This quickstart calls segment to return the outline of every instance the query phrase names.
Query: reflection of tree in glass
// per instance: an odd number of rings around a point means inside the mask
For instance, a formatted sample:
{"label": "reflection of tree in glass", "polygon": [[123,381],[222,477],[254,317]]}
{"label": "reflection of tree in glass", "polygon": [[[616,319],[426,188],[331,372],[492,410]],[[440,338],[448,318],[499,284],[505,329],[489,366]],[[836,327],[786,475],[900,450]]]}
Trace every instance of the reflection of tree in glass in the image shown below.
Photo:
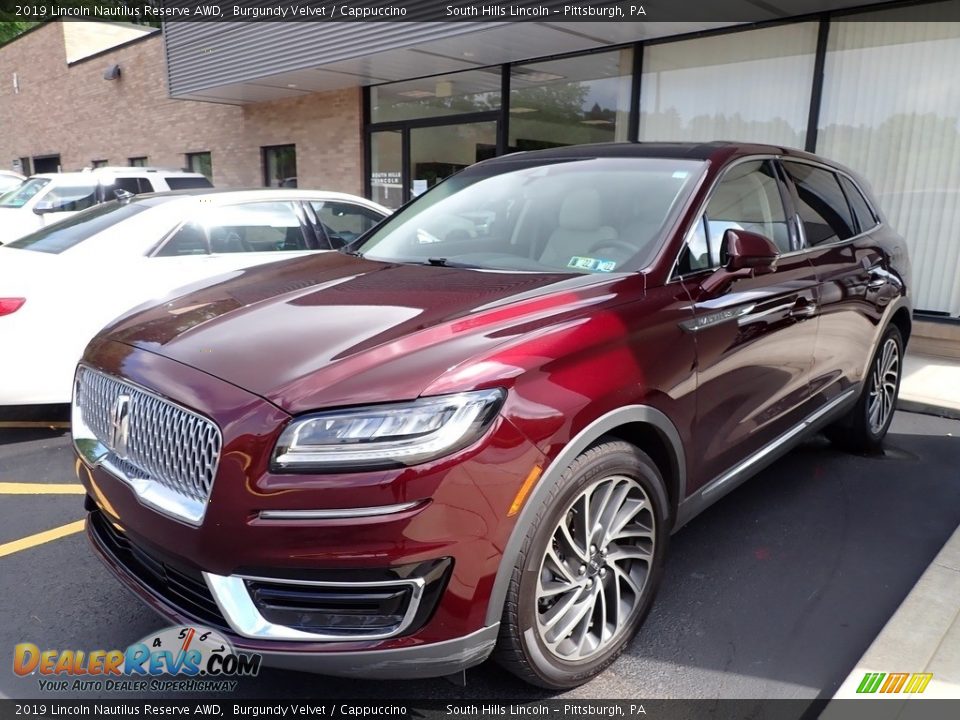
{"label": "reflection of tree in glass", "polygon": [[[160,27],[160,21],[147,21],[139,19],[132,13],[121,16],[109,15],[109,9],[125,7],[132,10],[150,5],[157,6],[158,0],[60,0],[55,4],[60,8],[87,8],[90,12],[89,18],[94,18],[99,15],[109,20],[116,20],[156,27]],[[25,21],[13,20],[16,16],[10,9],[13,3],[8,3],[6,8],[0,8],[0,45],[10,41],[41,23],[36,21]]]}
{"label": "reflection of tree in glass", "polygon": [[511,94],[511,107],[532,108],[540,112],[542,119],[576,122],[587,118],[588,114],[583,111],[590,85],[578,83],[561,83],[563,84],[544,85],[514,90]]}
{"label": "reflection of tree in glass", "polygon": [[768,120],[755,120],[747,119],[737,112],[728,115],[723,113],[703,114],[692,117],[685,121],[676,108],[671,107],[659,113],[643,113],[641,117],[642,137],[652,140],[707,142],[715,140],[766,143],[802,148],[805,142],[806,130],[794,128],[788,121],[781,117],[775,117]]}

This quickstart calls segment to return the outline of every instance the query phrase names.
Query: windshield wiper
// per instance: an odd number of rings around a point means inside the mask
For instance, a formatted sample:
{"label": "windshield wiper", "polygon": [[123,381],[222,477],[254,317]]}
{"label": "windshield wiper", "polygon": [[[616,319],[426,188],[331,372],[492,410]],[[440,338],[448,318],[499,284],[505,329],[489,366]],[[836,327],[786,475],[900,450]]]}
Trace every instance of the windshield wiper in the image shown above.
{"label": "windshield wiper", "polygon": [[355,250],[349,250],[342,248],[336,250],[343,254],[363,259],[364,255],[360,252]]}
{"label": "windshield wiper", "polygon": [[462,262],[441,257],[431,257],[433,258],[428,258],[425,264],[438,267],[469,269],[487,269],[483,266],[472,263]]}

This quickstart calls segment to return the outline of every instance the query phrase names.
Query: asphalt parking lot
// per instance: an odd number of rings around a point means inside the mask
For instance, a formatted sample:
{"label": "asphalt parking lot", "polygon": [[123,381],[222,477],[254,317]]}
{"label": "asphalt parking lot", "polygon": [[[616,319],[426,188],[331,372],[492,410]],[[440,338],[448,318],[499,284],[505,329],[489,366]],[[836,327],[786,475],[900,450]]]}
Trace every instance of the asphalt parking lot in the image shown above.
{"label": "asphalt parking lot", "polygon": [[[830,697],[960,522],[960,421],[897,413],[882,457],[859,457],[835,451],[821,437],[809,441],[707,511],[673,538],[664,584],[645,627],[618,663],[600,678],[566,695],[579,698],[793,698],[813,701]],[[0,669],[0,697],[40,698],[36,678],[17,678],[10,670],[13,645],[29,640],[42,648],[121,649],[165,624],[125,591],[96,560],[75,523],[83,517],[82,495],[76,493],[69,436],[65,431],[0,429]],[[527,687],[489,663],[467,673],[465,687],[443,680],[395,682],[344,680],[265,668],[257,678],[243,680],[232,697],[411,699],[532,699],[552,696]],[[95,698],[97,694],[65,693],[56,697]],[[111,700],[132,699],[136,694],[112,694]],[[64,528],[32,540],[37,534]]]}

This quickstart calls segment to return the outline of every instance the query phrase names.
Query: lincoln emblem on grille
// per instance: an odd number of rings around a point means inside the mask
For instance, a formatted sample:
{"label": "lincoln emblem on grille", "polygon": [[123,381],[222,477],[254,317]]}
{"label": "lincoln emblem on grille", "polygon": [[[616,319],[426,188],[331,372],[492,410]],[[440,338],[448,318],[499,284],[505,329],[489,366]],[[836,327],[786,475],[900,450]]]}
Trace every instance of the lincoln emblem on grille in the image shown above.
{"label": "lincoln emblem on grille", "polygon": [[122,459],[127,459],[127,447],[129,436],[129,412],[130,396],[125,394],[119,394],[113,405],[110,422],[111,426],[110,444],[113,452]]}

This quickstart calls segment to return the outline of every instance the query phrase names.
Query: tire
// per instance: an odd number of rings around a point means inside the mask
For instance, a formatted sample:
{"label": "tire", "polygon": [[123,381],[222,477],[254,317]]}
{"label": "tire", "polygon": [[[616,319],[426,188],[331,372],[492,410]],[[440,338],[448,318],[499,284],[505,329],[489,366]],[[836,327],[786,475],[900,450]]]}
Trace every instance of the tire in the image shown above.
{"label": "tire", "polygon": [[[901,333],[896,326],[890,325],[885,332],[868,369],[860,396],[856,404],[845,417],[824,431],[829,439],[843,448],[862,453],[876,453],[880,451],[894,414],[902,374],[904,345]],[[877,392],[878,382],[883,389],[879,396]]]}
{"label": "tire", "polygon": [[[667,496],[663,479],[655,463],[635,445],[607,436],[574,460],[532,522],[515,565],[506,599],[494,658],[501,666],[528,683],[550,689],[572,688],[587,682],[613,663],[641,627],[660,583],[669,535],[667,524]],[[588,541],[581,519],[592,511],[599,516]]]}

